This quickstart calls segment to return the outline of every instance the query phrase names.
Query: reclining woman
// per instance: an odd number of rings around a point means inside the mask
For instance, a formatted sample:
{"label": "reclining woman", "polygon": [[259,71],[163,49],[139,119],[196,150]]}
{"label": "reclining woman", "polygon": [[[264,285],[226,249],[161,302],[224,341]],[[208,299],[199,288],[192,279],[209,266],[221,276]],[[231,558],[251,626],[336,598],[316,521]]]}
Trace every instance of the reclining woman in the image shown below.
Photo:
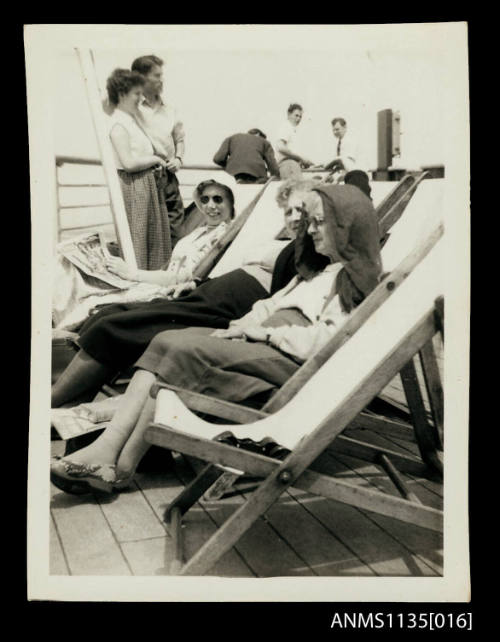
{"label": "reclining woman", "polygon": [[[203,218],[201,224],[177,243],[168,262],[158,270],[131,269],[121,258],[109,255],[106,260],[107,270],[130,282],[128,289],[122,290],[111,289],[106,291],[95,287],[79,278],[74,279],[74,273],[78,271],[62,253],[58,253],[55,272],[53,304],[53,319],[59,319],[56,325],[68,323],[71,328],[78,327],[87,317],[91,309],[97,304],[111,305],[117,302],[146,302],[155,297],[166,295],[189,288],[195,268],[227,230],[235,215],[234,196],[229,184],[236,182],[230,177],[224,178],[225,183],[210,180],[200,183],[194,191],[193,198]],[[68,265],[72,270],[68,271]]]}
{"label": "reclining woman", "polygon": [[[229,322],[246,314],[257,300],[267,297],[286,285],[296,273],[294,258],[294,244],[283,241],[274,241],[249,253],[248,261],[241,268],[202,283],[193,292],[173,300],[158,299],[145,303],[125,303],[106,306],[87,320],[81,328],[78,342],[81,349],[59,378],[52,388],[52,407],[56,408],[98,388],[120,371],[129,367],[139,358],[155,335],[165,330],[179,329],[191,326],[204,326],[216,328],[227,328]],[[287,235],[294,240],[300,219],[304,192],[312,189],[313,181],[284,182],[277,191],[277,203],[285,212],[284,219]],[[173,262],[178,249],[183,245],[183,239],[174,247]]]}
{"label": "reclining woman", "polygon": [[234,194],[228,185],[210,179],[202,182],[196,188],[193,195],[193,200],[204,216],[204,222],[187,235],[180,239],[176,245],[166,269],[150,270],[132,269],[121,258],[110,256],[107,263],[108,269],[122,278],[133,281],[158,284],[164,286],[177,286],[172,291],[188,287],[193,278],[195,268],[227,230],[230,222],[235,217],[234,200]]}
{"label": "reclining woman", "polygon": [[255,405],[291,377],[304,361],[319,350],[337,331],[353,310],[376,286],[381,274],[378,228],[371,202],[357,187],[344,186],[318,186],[304,196],[302,223],[297,236],[297,276],[284,288],[268,299],[257,302],[248,314],[231,324],[228,329],[193,328],[159,333],[136,363],[137,369],[110,425],[94,443],[71,454],[70,458],[54,458],[51,464],[51,482],[66,492],[83,493],[94,488],[109,491],[128,485],[149,445],[144,439],[144,432],[152,418],[155,401],[149,397],[149,391],[156,378],[194,391],[230,401]]}

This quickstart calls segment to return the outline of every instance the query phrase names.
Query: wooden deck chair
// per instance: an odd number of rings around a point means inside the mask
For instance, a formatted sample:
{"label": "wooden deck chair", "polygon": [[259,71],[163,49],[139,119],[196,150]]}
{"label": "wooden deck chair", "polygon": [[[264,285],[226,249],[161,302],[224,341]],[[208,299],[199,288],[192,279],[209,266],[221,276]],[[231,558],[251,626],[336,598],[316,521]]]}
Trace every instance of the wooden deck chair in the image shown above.
{"label": "wooden deck chair", "polygon": [[[404,208],[409,204],[409,200],[426,174],[422,173],[416,180],[413,175],[408,183],[399,182],[389,195],[381,204],[389,202],[393,204],[388,210],[383,207],[381,212],[377,211],[377,216],[388,220],[394,233],[393,239],[382,251],[384,266],[388,261],[391,267],[396,267],[405,256],[405,247],[411,247],[412,239],[421,235],[421,225],[425,229],[430,228],[434,219],[433,210],[441,211],[437,200],[430,201],[426,193],[438,183],[426,183],[426,189],[421,188],[401,222],[396,225],[402,214],[401,199],[405,199]],[[401,373],[403,380],[413,425],[417,424],[419,428],[416,433],[422,456],[425,462],[438,472],[443,472],[440,458],[425,442],[424,436],[432,430],[419,387],[414,364],[409,363]],[[338,340],[344,335],[339,334],[337,338],[300,369],[262,410],[273,413],[282,407],[309,377],[330,357],[340,344]],[[425,360],[424,374],[426,382],[426,389],[432,411],[432,418],[438,432],[434,441],[440,446],[442,439],[436,439],[442,431],[442,393],[440,386],[439,373],[432,343],[429,344],[419,357]],[[414,433],[411,427],[405,422],[380,417],[364,411],[353,423],[353,427],[382,431],[386,435],[406,439]],[[259,415],[253,415],[245,409],[241,409],[235,414],[220,408],[218,417],[244,422],[256,419]],[[221,496],[237,476],[227,473],[210,493],[210,499],[214,500]],[[345,454],[363,454],[370,445],[357,443],[346,441],[343,445]],[[206,405],[190,393],[186,393],[189,405],[194,409],[206,412]],[[409,270],[416,255],[411,252],[406,261],[403,261],[398,269]],[[171,388],[183,395],[183,391],[172,386]],[[429,216],[430,209],[431,223],[425,218]],[[388,228],[384,228],[382,233],[387,234]],[[395,216],[394,209],[398,210]]]}
{"label": "wooden deck chair", "polygon": [[[261,412],[184,391],[180,395],[157,384],[152,391],[157,397],[155,420],[146,433],[146,439],[150,442],[209,462],[200,475],[175,499],[166,512],[165,519],[169,521],[180,552],[181,517],[222,474],[227,467],[264,479],[250,499],[235,512],[187,563],[181,566],[179,553],[171,571],[177,574],[203,575],[277,499],[290,485],[355,506],[435,530],[442,530],[442,511],[421,505],[406,489],[394,465],[422,475],[426,466],[419,459],[373,448],[366,453],[371,460],[382,464],[402,494],[402,498],[353,486],[342,480],[334,479],[310,469],[311,465],[333,441],[337,442],[343,429],[350,424],[396,373],[400,371],[414,355],[425,347],[440,327],[435,312],[435,301],[443,294],[435,279],[442,226],[438,226],[431,235],[392,272],[357,309],[351,318],[324,349],[313,358],[320,366],[311,378],[301,369],[297,372],[305,375],[306,381],[290,380]],[[222,432],[221,426],[204,421],[187,409],[186,400],[191,408],[240,422],[224,428],[239,438],[251,436],[255,440],[269,437],[292,451],[283,462],[212,440]],[[269,415],[270,410],[281,404],[281,408]],[[314,369],[312,360],[305,367]],[[351,366],[357,362],[356,372]],[[383,333],[390,325],[391,331]]]}
{"label": "wooden deck chair", "polygon": [[401,178],[393,190],[386,195],[376,208],[381,233],[382,237],[394,223],[398,220],[409,200],[416,190],[421,181],[429,177],[429,172],[421,171],[423,172],[412,174],[407,174]]}

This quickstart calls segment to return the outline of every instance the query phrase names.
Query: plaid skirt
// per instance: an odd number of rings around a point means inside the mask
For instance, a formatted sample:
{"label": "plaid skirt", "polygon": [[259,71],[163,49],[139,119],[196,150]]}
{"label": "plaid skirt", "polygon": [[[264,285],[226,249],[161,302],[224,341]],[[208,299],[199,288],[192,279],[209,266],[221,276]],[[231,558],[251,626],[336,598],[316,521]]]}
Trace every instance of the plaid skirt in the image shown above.
{"label": "plaid skirt", "polygon": [[151,169],[138,172],[129,172],[118,170],[121,187],[134,250],[138,268],[148,270],[157,270],[165,267],[171,256],[171,239],[168,213],[163,194],[159,194],[154,174]]}

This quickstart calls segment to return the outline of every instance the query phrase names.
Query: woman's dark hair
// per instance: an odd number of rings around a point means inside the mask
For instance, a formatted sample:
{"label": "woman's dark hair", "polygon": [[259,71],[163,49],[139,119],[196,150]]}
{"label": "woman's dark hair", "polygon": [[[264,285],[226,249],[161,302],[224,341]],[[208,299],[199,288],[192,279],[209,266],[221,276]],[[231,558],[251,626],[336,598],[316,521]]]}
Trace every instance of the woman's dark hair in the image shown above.
{"label": "woman's dark hair", "polygon": [[302,105],[294,103],[289,105],[287,112],[289,114],[296,110],[304,111],[303,110]]}
{"label": "woman's dark hair", "polygon": [[332,119],[331,124],[333,127],[337,122],[343,127],[347,126],[346,125],[346,121],[344,118],[338,117],[336,117]]}
{"label": "woman's dark hair", "polygon": [[107,80],[106,87],[110,103],[117,106],[120,96],[126,95],[132,88],[139,86],[144,86],[144,79],[142,75],[137,72],[124,69],[115,69]]}
{"label": "woman's dark hair", "polygon": [[231,207],[231,214],[230,216],[232,220],[235,216],[234,203],[234,195],[230,187],[227,186],[212,179],[210,179],[200,183],[196,188],[195,191],[196,200],[199,200],[203,193],[205,189],[209,187],[214,186],[221,188],[224,192],[230,203]]}
{"label": "woman's dark hair", "polygon": [[369,178],[367,174],[361,170],[352,170],[345,174],[344,179],[344,183],[353,185],[360,189],[363,193],[371,199],[371,189],[369,183]]}
{"label": "woman's dark hair", "polygon": [[145,55],[147,56],[142,56],[134,60],[131,67],[132,71],[135,71],[144,75],[146,75],[150,72],[153,67],[158,66],[163,66],[164,63],[162,59],[154,55]]}

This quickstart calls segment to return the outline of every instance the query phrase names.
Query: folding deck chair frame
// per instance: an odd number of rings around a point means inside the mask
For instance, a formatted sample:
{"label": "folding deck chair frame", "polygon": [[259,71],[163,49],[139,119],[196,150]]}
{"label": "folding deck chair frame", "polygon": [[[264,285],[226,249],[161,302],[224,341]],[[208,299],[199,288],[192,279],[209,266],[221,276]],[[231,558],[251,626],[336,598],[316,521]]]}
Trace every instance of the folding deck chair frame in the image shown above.
{"label": "folding deck chair frame", "polygon": [[[276,500],[291,485],[313,493],[436,531],[442,531],[442,511],[425,506],[407,489],[399,471],[430,477],[442,468],[440,423],[442,419],[442,391],[431,341],[436,332],[443,333],[442,300],[436,304],[373,371],[361,381],[329,416],[299,443],[283,461],[238,448],[216,441],[174,430],[163,424],[154,423],[146,430],[146,441],[209,462],[198,475],[166,509],[164,520],[170,524],[176,552],[169,572],[184,575],[203,575]],[[250,423],[266,417],[284,407],[303,385],[366,321],[391,295],[431,250],[443,234],[443,227],[441,223],[429,237],[404,259],[377,287],[325,347],[303,365],[297,372],[260,411],[251,409],[159,383],[153,386],[151,393],[155,397],[164,388],[176,391],[182,402],[192,410],[239,423]],[[405,392],[411,390],[411,405],[415,433],[423,460],[372,446],[339,434],[352,422],[391,427],[391,422],[363,415],[362,411],[399,371],[406,374]],[[182,563],[181,517],[225,472],[228,468],[264,479],[253,494],[186,563]],[[311,465],[331,443],[340,446],[340,450],[382,465],[402,496],[398,497],[375,490],[361,488],[312,470]],[[435,422],[432,426],[427,419],[417,380],[413,375],[412,358],[420,352]]]}

